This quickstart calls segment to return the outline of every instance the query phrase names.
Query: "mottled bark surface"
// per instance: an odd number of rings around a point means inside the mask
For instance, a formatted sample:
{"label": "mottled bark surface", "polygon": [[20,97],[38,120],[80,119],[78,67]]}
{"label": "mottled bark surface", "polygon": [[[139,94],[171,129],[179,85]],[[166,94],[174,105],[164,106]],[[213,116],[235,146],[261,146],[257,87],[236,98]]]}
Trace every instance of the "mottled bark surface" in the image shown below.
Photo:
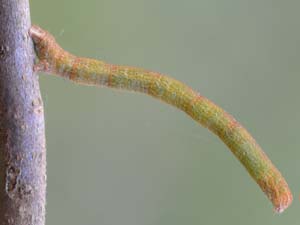
{"label": "mottled bark surface", "polygon": [[32,69],[34,61],[34,53],[31,38],[27,35],[30,25],[29,0],[0,0],[0,225],[44,225],[45,221],[45,199],[46,177],[46,156],[44,130],[44,125],[43,106],[39,90],[38,77],[33,73]]}

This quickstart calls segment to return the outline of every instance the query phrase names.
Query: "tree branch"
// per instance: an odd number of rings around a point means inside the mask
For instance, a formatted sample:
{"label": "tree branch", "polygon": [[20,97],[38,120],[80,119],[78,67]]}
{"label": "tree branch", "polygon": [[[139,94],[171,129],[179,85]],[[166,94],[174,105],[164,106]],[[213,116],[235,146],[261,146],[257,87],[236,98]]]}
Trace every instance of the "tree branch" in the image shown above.
{"label": "tree branch", "polygon": [[45,219],[45,200],[46,178],[46,155],[44,131],[44,126],[43,105],[39,89],[38,77],[33,73],[34,55],[32,42],[28,35],[28,30],[30,26],[29,0],[0,0],[0,100],[0,211],[0,225],[44,225]]}

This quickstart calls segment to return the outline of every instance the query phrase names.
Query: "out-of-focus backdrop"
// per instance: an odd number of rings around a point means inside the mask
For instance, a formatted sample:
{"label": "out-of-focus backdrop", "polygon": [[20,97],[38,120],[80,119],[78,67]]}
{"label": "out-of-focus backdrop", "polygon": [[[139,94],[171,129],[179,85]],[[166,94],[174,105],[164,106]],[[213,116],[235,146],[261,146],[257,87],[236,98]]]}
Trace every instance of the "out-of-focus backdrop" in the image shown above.
{"label": "out-of-focus backdrop", "polygon": [[272,210],[272,206],[255,183],[222,142],[207,130],[201,127],[183,113],[148,96],[105,89],[75,85],[62,79],[42,74],[40,80],[45,107],[48,160],[47,225],[90,225],[94,224],[111,225],[183,225],[215,224],[230,225],[277,224],[294,225],[300,222],[300,204],[298,200],[300,189],[299,87],[300,77],[300,1],[250,0],[185,0],[90,0],[86,1],[66,0],[30,0],[32,21],[50,31],[64,48],[78,55],[98,58],[112,63],[138,66],[167,74],[186,83],[230,112],[251,132],[288,181],[295,198],[293,205],[281,215],[276,215]]}

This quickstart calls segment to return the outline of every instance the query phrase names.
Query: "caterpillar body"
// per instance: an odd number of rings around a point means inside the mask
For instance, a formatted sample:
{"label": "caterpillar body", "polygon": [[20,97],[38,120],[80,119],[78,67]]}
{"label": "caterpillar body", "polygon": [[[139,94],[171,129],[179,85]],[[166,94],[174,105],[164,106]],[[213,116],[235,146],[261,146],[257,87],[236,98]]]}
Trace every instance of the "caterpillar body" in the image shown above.
{"label": "caterpillar body", "polygon": [[56,42],[52,35],[34,24],[31,28],[29,33],[33,40],[37,56],[39,61],[35,66],[35,70],[57,75],[65,78],[79,84],[101,86],[132,91],[140,92],[161,100],[183,111],[196,121],[216,134],[228,147],[231,151],[244,166],[251,176],[257,183],[273,204],[276,212],[282,212],[291,204],[293,197],[285,180],[277,169],[272,163],[248,131],[229,114],[224,110],[205,97],[201,95],[183,83],[165,75],[139,68],[126,66],[109,64],[102,61],[93,59],[78,57],[62,49]]}

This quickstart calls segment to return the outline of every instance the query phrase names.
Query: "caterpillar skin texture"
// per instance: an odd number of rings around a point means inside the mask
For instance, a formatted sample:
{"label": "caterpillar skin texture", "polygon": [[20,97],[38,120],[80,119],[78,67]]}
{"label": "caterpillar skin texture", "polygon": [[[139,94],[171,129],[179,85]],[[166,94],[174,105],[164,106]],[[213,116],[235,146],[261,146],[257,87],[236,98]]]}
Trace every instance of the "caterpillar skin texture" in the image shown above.
{"label": "caterpillar skin texture", "polygon": [[39,61],[35,66],[35,70],[57,75],[69,79],[74,82],[79,84],[101,86],[132,91],[140,92],[161,100],[183,111],[196,121],[213,132],[221,139],[244,166],[252,177],[271,201],[276,212],[281,213],[291,204],[293,197],[285,180],[280,173],[246,129],[224,110],[183,83],[162,74],[138,68],[126,66],[109,64],[98,60],[78,57],[71,54],[61,48],[56,42],[53,36],[39,27],[34,25],[31,28],[29,33],[33,40],[37,56]]}

